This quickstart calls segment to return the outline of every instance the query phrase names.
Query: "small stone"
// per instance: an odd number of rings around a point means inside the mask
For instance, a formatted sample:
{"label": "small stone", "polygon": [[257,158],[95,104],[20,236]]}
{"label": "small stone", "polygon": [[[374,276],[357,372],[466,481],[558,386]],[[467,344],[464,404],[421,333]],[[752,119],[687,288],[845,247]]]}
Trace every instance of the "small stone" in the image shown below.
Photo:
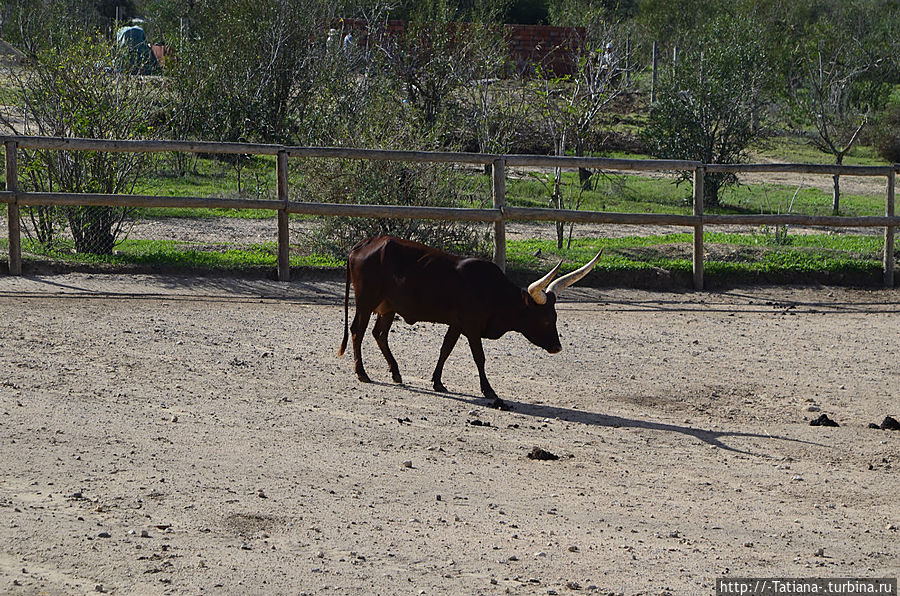
{"label": "small stone", "polygon": [[413,463],[411,460],[407,460],[403,462],[402,463],[402,467],[407,468],[413,468]]}
{"label": "small stone", "polygon": [[748,541],[744,543],[744,547],[751,548],[755,545],[754,544],[752,541]]}
{"label": "small stone", "polygon": [[814,556],[819,557],[823,557],[825,553],[825,552],[824,548],[819,548],[815,551]]}
{"label": "small stone", "polygon": [[815,405],[811,405],[807,407],[806,411],[811,412],[820,412],[821,408],[819,406]]}
{"label": "small stone", "polygon": [[173,414],[171,418],[171,422],[176,423],[178,422],[178,416],[174,414]]}
{"label": "small stone", "polygon": [[101,584],[97,584],[96,586],[95,584],[94,590],[99,593],[105,593],[106,591],[103,585]]}
{"label": "small stone", "polygon": [[98,532],[98,537],[101,538],[110,538],[111,536],[111,534],[109,532],[103,531],[99,533]]}
{"label": "small stone", "polygon": [[579,547],[574,545],[568,547],[568,551],[571,552],[579,552]]}
{"label": "small stone", "polygon": [[242,542],[241,546],[239,547],[243,550],[251,550],[251,546],[246,542]]}
{"label": "small stone", "polygon": [[140,537],[143,538],[149,538],[150,536],[149,531],[146,529],[142,529],[140,532]]}
{"label": "small stone", "polygon": [[260,498],[268,498],[263,489],[259,489],[257,492],[257,496]]}

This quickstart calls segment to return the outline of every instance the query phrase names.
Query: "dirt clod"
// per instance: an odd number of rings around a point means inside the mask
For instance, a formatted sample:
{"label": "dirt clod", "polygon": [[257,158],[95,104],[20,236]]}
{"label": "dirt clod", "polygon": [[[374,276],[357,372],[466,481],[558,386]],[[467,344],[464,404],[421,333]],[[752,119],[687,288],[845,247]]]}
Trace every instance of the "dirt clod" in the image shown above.
{"label": "dirt clod", "polygon": [[836,422],[823,413],[819,417],[815,419],[810,422],[810,426],[817,426],[836,427],[841,426]]}
{"label": "dirt clod", "polygon": [[894,418],[890,416],[886,416],[879,427],[884,430],[891,430],[893,431],[900,430],[900,422]]}
{"label": "dirt clod", "polygon": [[549,461],[558,460],[560,457],[539,447],[535,446],[531,450],[526,456],[528,459],[537,460]]}

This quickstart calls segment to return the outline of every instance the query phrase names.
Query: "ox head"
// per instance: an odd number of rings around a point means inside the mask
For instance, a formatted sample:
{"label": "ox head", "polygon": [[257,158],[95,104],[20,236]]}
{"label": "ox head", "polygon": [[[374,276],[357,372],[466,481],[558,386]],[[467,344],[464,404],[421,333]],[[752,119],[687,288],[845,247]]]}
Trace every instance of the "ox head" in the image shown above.
{"label": "ox head", "polygon": [[592,260],[580,268],[559,278],[554,280],[561,266],[562,260],[549,272],[543,277],[529,285],[528,293],[533,303],[529,305],[529,311],[535,315],[526,317],[523,333],[528,340],[551,353],[556,353],[562,350],[556,326],[556,319],[555,302],[562,291],[566,288],[580,280],[588,274],[596,264],[602,253],[602,249]]}

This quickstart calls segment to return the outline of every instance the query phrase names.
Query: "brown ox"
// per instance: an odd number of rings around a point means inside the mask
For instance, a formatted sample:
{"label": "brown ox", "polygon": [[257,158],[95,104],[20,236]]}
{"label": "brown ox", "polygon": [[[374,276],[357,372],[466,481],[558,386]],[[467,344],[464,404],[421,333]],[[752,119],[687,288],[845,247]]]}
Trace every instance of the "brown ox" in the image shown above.
{"label": "brown ox", "polygon": [[481,259],[456,256],[414,242],[387,236],[363,240],[353,248],[348,256],[345,295],[345,327],[339,355],[344,353],[348,339],[349,290],[352,281],[356,300],[356,311],[351,327],[356,376],[363,382],[372,382],[365,371],[361,355],[362,338],[372,312],[377,316],[372,334],[387,361],[394,382],[402,383],[397,363],[388,345],[388,333],[397,313],[409,323],[425,321],[449,325],[432,378],[434,390],[441,392],[447,391],[441,380],[443,366],[460,336],[467,337],[479,375],[481,391],[498,409],[506,407],[489,384],[484,370],[485,358],[481,338],[496,339],[510,331],[522,333],[528,340],[551,353],[560,352],[561,346],[556,327],[555,303],[560,292],[586,275],[596,263],[600,254],[578,270],[553,281],[562,263],[525,290],[512,283],[494,263]]}

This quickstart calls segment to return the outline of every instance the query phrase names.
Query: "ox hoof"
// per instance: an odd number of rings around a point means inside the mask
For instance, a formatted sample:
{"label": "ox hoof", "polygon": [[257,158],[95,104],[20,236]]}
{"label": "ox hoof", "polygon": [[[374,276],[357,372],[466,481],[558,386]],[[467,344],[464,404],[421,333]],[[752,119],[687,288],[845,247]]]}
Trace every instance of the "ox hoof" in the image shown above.
{"label": "ox hoof", "polygon": [[442,393],[448,393],[448,389],[439,381],[434,381],[433,383],[433,387],[434,391]]}
{"label": "ox hoof", "polygon": [[372,383],[372,381],[369,376],[365,373],[357,373],[358,379],[360,382],[365,383]]}
{"label": "ox hoof", "polygon": [[399,373],[397,374],[392,374],[392,378],[393,382],[397,384],[401,384],[403,383],[401,375]]}
{"label": "ox hoof", "polygon": [[506,411],[510,410],[510,406],[503,401],[499,398],[494,398],[490,405],[490,407],[494,408],[499,410]]}

